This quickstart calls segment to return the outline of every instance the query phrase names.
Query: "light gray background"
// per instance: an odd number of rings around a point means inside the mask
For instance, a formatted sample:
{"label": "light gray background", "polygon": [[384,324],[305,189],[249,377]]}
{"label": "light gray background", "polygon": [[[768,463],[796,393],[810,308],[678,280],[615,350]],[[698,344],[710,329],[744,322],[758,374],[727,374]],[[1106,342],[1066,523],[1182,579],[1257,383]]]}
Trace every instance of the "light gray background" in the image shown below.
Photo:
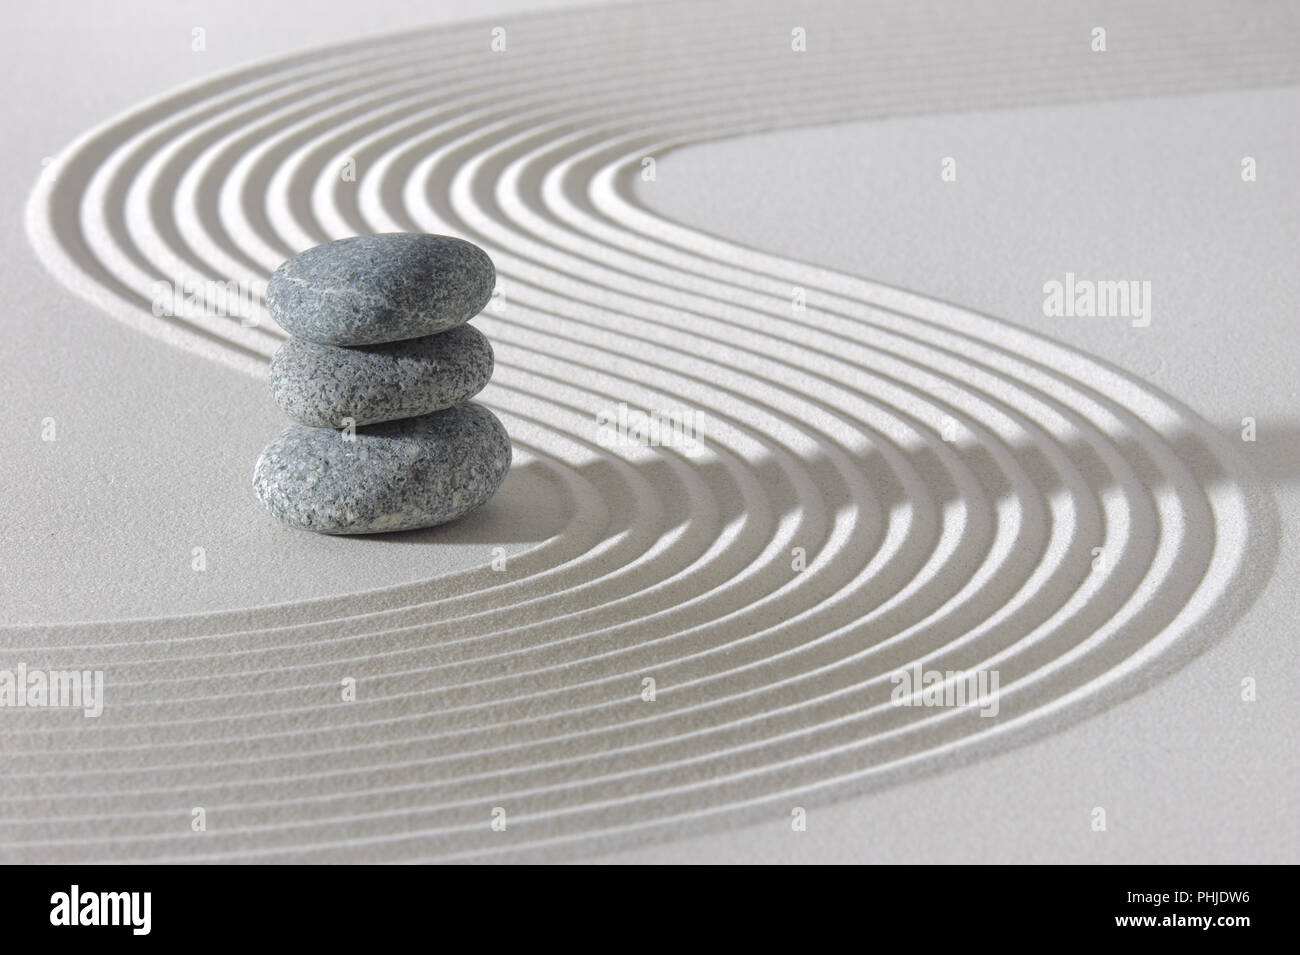
{"label": "light gray background", "polygon": [[[1300,847],[1294,621],[1298,618],[1296,525],[1295,244],[1300,206],[1288,165],[1300,148],[1295,91],[1274,90],[897,120],[773,134],[689,148],[660,159],[658,181],[639,190],[651,207],[702,229],[975,308],[1065,341],[1142,375],[1234,434],[1244,414],[1259,419],[1260,441],[1246,452],[1276,488],[1284,538],[1275,578],[1233,632],[1173,677],[1102,714],[1029,746],[884,792],[815,810],[806,833],[791,833],[785,820],[610,856],[610,860],[1135,861],[1294,861]],[[3,176],[5,313],[0,392],[8,420],[0,463],[4,623],[75,621],[252,606],[422,578],[497,542],[490,528],[450,548],[370,547],[364,561],[336,559],[336,542],[320,541],[317,561],[278,561],[274,532],[247,505],[247,471],[280,419],[260,384],[134,333],[53,283],[30,252],[21,228],[23,203],[44,159],[92,124],[179,83],[264,55],[464,15],[453,4],[350,3],[334,18],[263,4],[124,4],[109,8],[53,3],[16,10],[0,42],[5,76]],[[1042,283],[1069,270],[1098,277],[1138,275],[1153,282],[1155,320],[1140,332],[1112,319],[1048,320],[1041,316]],[[189,570],[190,547],[205,545],[211,570],[200,578]],[[937,156],[958,156],[958,183],[940,183]],[[541,505],[534,526],[514,536],[535,541],[554,529]],[[206,53],[191,53],[188,31],[201,23],[209,33]],[[1240,156],[1258,157],[1259,182],[1240,182]],[[1238,683],[1247,675],[1259,683],[1259,703],[1242,703]],[[1105,805],[1111,831],[1091,833],[1088,812]],[[40,421],[50,415],[59,422],[59,442],[40,442]],[[539,5],[483,3],[473,15]],[[545,503],[545,487],[515,490]]]}

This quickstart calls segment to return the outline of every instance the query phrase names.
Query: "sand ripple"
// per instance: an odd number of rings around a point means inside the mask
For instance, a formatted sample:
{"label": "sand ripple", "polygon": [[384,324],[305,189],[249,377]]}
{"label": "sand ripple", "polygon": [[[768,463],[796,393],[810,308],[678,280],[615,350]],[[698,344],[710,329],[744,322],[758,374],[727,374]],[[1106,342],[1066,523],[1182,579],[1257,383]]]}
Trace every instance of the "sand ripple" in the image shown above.
{"label": "sand ripple", "polygon": [[[1252,585],[1241,574],[1243,555],[1271,545],[1268,505],[1248,492],[1233,448],[1205,422],[1159,390],[1071,349],[953,305],[764,252],[762,235],[742,244],[664,220],[634,198],[643,159],[700,140],[846,119],[1284,82],[1296,68],[1295,37],[1272,32],[1207,42],[1229,11],[1211,6],[1194,25],[1143,33],[1142,58],[1119,53],[1099,73],[1034,3],[960,12],[938,25],[914,21],[908,7],[841,4],[792,21],[745,6],[662,6],[505,19],[507,52],[490,52],[491,22],[388,37],[265,62],[158,98],[88,134],[61,155],[29,204],[28,233],[51,272],[109,313],[144,332],[259,377],[282,334],[256,315],[155,317],[153,283],[183,277],[254,283],[301,248],[353,233],[400,230],[458,234],[487,248],[500,272],[502,300],[476,322],[497,347],[497,373],[482,399],[502,417],[529,467],[564,490],[565,529],[513,560],[505,575],[483,566],[412,585],[244,612],[5,631],[0,664],[104,668],[110,705],[101,720],[72,723],[15,710],[0,725],[0,855],[13,859],[380,860],[547,857],[766,818],[1001,750],[1134,693],[1219,635]],[[1000,673],[1000,711],[891,706],[892,674],[912,667]],[[602,445],[594,420],[619,404],[704,412],[699,451]],[[358,679],[358,702],[337,703],[340,673]],[[190,806],[207,807],[210,832],[190,833]],[[790,52],[791,26],[808,29],[809,53]],[[488,827],[495,806],[507,809],[507,832]]]}

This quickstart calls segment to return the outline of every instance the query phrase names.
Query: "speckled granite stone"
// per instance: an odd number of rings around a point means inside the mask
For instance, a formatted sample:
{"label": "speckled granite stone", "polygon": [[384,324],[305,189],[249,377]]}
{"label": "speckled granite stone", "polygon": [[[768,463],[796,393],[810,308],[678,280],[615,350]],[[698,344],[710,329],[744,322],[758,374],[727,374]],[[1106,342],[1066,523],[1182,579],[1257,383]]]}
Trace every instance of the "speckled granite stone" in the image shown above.
{"label": "speckled granite stone", "polygon": [[494,264],[479,247],[454,237],[411,233],[388,233],[347,238],[312,248],[284,262],[271,276],[266,293],[266,305],[273,319],[291,335],[324,344],[361,345],[397,341],[440,333],[462,324],[485,308],[495,285]]}
{"label": "speckled granite stone", "polygon": [[437,335],[378,345],[350,347],[323,345],[292,337],[281,345],[270,364],[269,381],[273,398],[284,413],[294,420],[310,426],[340,428],[350,416],[356,426],[420,415],[461,403],[481,391],[492,374],[494,362],[490,343],[476,328],[466,324]]}
{"label": "speckled granite stone", "polygon": [[472,401],[431,414],[357,428],[354,440],[345,440],[345,432],[293,424],[264,450],[254,469],[253,486],[259,499],[275,517],[292,526],[328,534],[364,534],[427,527],[456,519],[486,501],[499,487],[511,464],[511,443],[502,423],[486,408]]}

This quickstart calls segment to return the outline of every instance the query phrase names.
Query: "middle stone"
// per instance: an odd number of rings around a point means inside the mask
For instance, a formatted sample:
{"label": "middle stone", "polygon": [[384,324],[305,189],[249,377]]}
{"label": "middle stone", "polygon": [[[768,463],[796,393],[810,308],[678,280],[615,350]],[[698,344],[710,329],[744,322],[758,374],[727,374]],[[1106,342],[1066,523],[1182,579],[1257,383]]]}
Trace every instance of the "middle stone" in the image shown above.
{"label": "middle stone", "polygon": [[275,402],[287,416],[311,427],[343,428],[350,417],[357,426],[423,415],[462,403],[482,390],[493,373],[494,361],[492,349],[486,337],[469,325],[462,325],[440,334],[385,344],[347,347],[319,344],[294,337],[281,344],[270,365],[269,382]]}

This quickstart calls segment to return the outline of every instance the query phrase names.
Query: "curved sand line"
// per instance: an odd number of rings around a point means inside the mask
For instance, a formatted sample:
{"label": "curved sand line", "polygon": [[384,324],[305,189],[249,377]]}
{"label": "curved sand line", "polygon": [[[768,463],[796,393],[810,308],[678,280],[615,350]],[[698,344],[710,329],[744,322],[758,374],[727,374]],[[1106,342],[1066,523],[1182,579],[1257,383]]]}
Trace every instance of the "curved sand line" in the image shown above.
{"label": "curved sand line", "polygon": [[[507,308],[477,320],[497,348],[498,372],[484,396],[528,453],[525,464],[561,484],[574,506],[566,530],[513,559],[507,579],[482,567],[424,582],[311,603],[143,621],[9,629],[0,661],[105,668],[110,707],[89,731],[16,710],[4,728],[2,853],[73,859],[431,859],[569,853],[704,824],[760,818],[1002,748],[1123,697],[1193,653],[1232,616],[1222,595],[1253,586],[1239,574],[1243,554],[1272,548],[1270,505],[1245,489],[1239,460],[1206,423],[1148,385],[1060,345],[949,305],[764,253],[665,221],[637,204],[630,188],[643,157],[689,142],[774,128],[916,112],[1293,82],[1295,36],[1251,36],[1205,60],[1209,15],[1179,35],[1154,13],[1145,59],[1090,76],[1066,38],[1029,7],[931,29],[893,8],[855,36],[853,6],[825,11],[817,56],[792,57],[785,16],[684,5],[512,19],[508,55],[487,53],[487,24],[369,41],[259,65],[159,99],[74,143],[31,199],[27,227],[42,258],[71,287],[138,329],[258,376],[281,335],[273,326],[243,327],[238,315],[169,323],[149,313],[151,282],[179,275],[255,280],[298,249],[348,233],[402,229],[455,233],[483,245],[497,262]],[[642,408],[688,405],[708,414],[701,453],[600,446],[593,417],[620,401]],[[1001,712],[890,706],[891,674],[917,663],[932,669],[998,669]],[[183,823],[194,804],[223,821],[198,844]],[[340,672],[365,689],[349,707],[334,705]],[[490,807],[511,812],[507,834],[487,828]],[[791,287],[807,289],[807,313],[791,312]],[[358,182],[337,176],[343,155],[356,159]],[[659,683],[654,705],[639,700],[643,676]],[[791,548],[805,548],[807,569],[791,571]]]}

